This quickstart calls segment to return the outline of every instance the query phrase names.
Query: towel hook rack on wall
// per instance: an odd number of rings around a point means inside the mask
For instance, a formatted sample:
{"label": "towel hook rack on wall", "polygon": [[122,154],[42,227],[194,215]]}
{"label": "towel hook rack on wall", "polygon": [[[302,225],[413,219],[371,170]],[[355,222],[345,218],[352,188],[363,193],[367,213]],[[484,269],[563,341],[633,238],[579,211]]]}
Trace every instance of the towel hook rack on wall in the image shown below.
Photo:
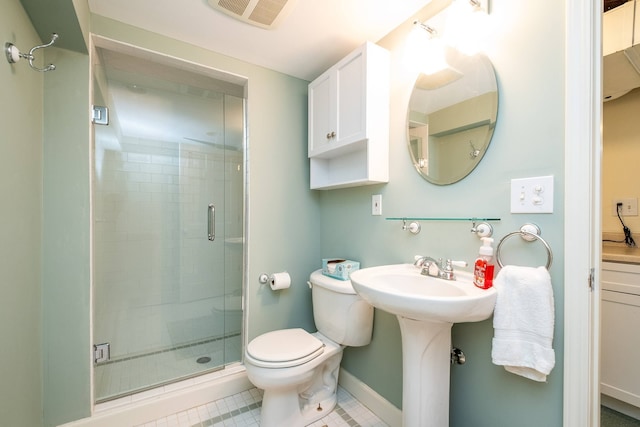
{"label": "towel hook rack on wall", "polygon": [[541,242],[546,247],[548,258],[546,268],[548,271],[553,261],[553,253],[549,244],[540,236],[541,232],[540,228],[534,224],[527,223],[522,226],[520,230],[509,233],[502,238],[498,244],[495,254],[496,261],[501,268],[504,266],[501,259],[500,254],[501,248],[504,242],[510,237],[518,235],[525,241],[530,242],[537,240]]}
{"label": "towel hook rack on wall", "polygon": [[50,42],[45,44],[35,46],[26,54],[21,52],[14,44],[9,42],[5,43],[5,53],[8,63],[17,63],[22,58],[27,59],[30,67],[36,71],[41,72],[46,72],[55,70],[56,68],[54,64],[50,64],[42,68],[35,66],[33,62],[35,58],[33,54],[36,50],[49,47],[53,45],[59,36],[57,33],[53,33]]}

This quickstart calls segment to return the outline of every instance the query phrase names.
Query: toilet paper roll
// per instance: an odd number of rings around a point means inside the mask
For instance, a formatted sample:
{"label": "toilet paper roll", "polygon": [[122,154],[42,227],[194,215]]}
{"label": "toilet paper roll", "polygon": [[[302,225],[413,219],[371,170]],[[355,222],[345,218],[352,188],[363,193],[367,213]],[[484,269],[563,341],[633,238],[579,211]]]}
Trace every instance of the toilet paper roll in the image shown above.
{"label": "toilet paper roll", "polygon": [[290,287],[291,281],[290,275],[286,272],[275,273],[270,276],[269,281],[271,289],[274,290],[286,289]]}

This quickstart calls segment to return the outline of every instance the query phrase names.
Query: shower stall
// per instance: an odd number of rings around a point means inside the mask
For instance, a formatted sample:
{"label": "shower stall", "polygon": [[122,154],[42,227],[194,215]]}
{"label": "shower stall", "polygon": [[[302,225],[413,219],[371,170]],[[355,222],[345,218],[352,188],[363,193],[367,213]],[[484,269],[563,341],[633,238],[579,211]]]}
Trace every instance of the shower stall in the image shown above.
{"label": "shower stall", "polygon": [[99,403],[223,368],[241,360],[242,350],[245,169],[245,84],[237,78],[224,79],[222,73],[141,51],[96,48],[93,56],[93,111],[94,131],[92,204],[94,400]]}

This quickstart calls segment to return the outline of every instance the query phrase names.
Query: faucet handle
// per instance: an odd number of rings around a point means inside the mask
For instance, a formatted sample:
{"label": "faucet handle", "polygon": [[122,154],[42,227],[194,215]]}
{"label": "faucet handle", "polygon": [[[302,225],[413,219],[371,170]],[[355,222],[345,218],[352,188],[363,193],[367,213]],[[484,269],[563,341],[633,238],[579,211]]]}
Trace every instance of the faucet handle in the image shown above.
{"label": "faucet handle", "polygon": [[461,267],[467,267],[468,265],[469,264],[465,261],[456,261],[448,260],[447,262],[451,264],[452,266]]}
{"label": "faucet handle", "polygon": [[445,266],[444,267],[445,271],[452,271],[454,266],[457,267],[467,267],[467,262],[463,261],[456,261],[448,259],[447,258]]}
{"label": "faucet handle", "polygon": [[446,259],[445,263],[443,263],[442,271],[441,272],[440,277],[449,280],[455,280],[455,276],[453,266],[460,267],[466,267],[467,263],[464,261],[454,261],[450,259]]}

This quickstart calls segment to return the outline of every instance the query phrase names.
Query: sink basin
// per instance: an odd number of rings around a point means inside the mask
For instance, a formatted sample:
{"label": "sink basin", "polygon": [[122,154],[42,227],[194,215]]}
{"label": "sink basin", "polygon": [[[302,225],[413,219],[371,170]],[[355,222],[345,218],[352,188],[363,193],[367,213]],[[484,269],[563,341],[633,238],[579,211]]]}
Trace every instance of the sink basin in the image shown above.
{"label": "sink basin", "polygon": [[351,283],[358,294],[373,306],[396,315],[398,319],[402,337],[403,379],[403,427],[449,427],[449,399],[451,339],[451,329],[454,323],[482,321],[490,317],[493,311],[497,294],[495,288],[481,289],[473,285],[471,273],[456,271],[456,281],[450,281],[420,274],[421,269],[411,264],[398,264],[361,269],[350,274]]}
{"label": "sink basin", "polygon": [[471,273],[456,271],[456,280],[450,281],[420,274],[420,269],[411,264],[398,264],[361,269],[350,274],[350,278],[353,286],[360,296],[372,305],[387,312],[410,319],[447,322],[452,323],[481,321],[490,317],[493,311],[497,294],[494,288],[481,289],[473,285]]}

